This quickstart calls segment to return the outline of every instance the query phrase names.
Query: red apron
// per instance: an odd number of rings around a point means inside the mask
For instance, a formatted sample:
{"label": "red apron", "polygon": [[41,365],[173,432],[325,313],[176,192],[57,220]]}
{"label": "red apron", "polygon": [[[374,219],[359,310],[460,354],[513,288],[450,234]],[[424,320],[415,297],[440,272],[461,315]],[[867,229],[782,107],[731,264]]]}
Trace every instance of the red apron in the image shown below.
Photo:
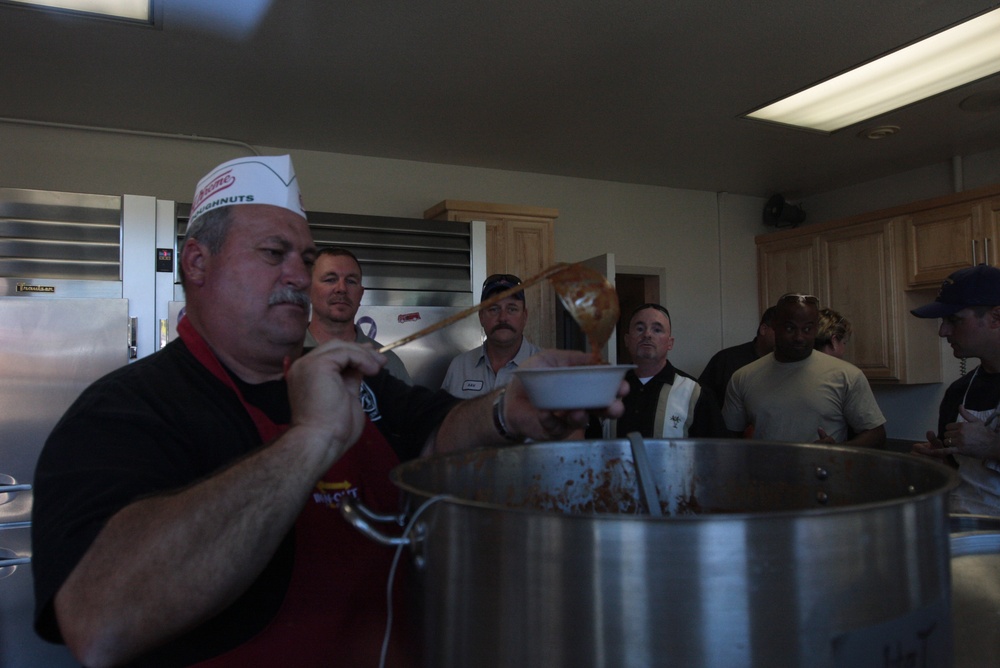
{"label": "red apron", "polygon": [[[262,631],[242,646],[197,665],[214,668],[255,665],[322,666],[378,666],[387,618],[386,589],[394,549],[381,546],[359,533],[340,516],[337,500],[344,494],[352,495],[377,512],[394,513],[399,511],[399,491],[389,482],[388,473],[399,459],[373,423],[368,419],[360,439],[322,477],[295,524],[295,559],[290,584],[277,615]],[[235,392],[253,420],[264,443],[281,435],[288,426],[275,424],[259,408],[249,405],[210,348],[184,317],[178,324],[178,333],[195,358]],[[400,579],[405,568],[399,568],[394,583],[393,623],[387,666],[414,666],[419,664],[415,635],[405,622],[410,616],[400,595]]]}

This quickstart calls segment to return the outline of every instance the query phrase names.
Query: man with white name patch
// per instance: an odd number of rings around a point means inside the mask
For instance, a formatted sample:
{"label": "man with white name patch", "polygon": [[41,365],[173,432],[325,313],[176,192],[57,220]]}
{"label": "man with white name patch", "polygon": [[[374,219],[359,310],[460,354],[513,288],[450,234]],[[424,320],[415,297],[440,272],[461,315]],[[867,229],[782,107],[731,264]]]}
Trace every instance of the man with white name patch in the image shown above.
{"label": "man with white name patch", "polygon": [[[513,373],[525,360],[539,352],[539,348],[526,339],[523,335],[528,315],[523,291],[519,291],[479,312],[479,318],[485,334],[484,345],[459,355],[452,360],[441,387],[458,398],[470,398],[486,394],[509,383]],[[509,274],[496,274],[488,277],[484,283],[480,301],[521,284],[520,278]]]}

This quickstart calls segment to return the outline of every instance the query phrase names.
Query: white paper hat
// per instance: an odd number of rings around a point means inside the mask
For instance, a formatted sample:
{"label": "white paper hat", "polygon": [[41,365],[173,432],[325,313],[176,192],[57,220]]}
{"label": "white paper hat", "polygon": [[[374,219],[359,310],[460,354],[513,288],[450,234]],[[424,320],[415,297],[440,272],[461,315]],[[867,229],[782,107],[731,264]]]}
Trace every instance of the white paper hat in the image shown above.
{"label": "white paper hat", "polygon": [[202,214],[218,207],[243,204],[266,204],[284,208],[306,217],[297,180],[290,156],[256,156],[240,158],[223,163],[211,171],[198,182],[192,203],[192,209],[189,219],[189,224]]}

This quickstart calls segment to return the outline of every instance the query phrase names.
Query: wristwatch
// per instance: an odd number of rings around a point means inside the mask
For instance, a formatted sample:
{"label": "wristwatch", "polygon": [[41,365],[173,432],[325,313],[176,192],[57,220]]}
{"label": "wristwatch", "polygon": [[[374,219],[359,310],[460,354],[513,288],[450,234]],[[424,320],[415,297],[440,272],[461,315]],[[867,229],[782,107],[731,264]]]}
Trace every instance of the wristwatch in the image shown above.
{"label": "wristwatch", "polygon": [[492,413],[494,426],[499,435],[511,443],[523,443],[524,439],[512,433],[508,428],[504,418],[504,414],[506,387],[500,388],[500,390],[493,403],[493,409]]}

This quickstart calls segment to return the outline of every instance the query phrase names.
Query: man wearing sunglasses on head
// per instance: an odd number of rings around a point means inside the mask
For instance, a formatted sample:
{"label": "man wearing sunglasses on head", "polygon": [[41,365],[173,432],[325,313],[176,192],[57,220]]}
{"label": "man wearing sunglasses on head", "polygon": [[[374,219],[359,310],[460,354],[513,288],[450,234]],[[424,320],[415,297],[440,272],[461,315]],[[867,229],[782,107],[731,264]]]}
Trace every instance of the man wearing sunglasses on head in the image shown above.
{"label": "man wearing sunglasses on head", "polygon": [[[539,352],[539,348],[525,338],[523,334],[528,315],[523,289],[478,312],[485,337],[483,345],[461,354],[452,360],[441,387],[456,397],[465,399],[483,395],[509,383],[513,372],[530,357]],[[481,295],[481,301],[518,285],[522,282],[517,276],[506,274],[493,274],[485,280]]]}
{"label": "man wearing sunglasses on head", "polygon": [[877,404],[866,377],[856,366],[835,357],[814,351],[819,313],[817,298],[811,295],[785,294],[777,301],[774,321],[775,347],[772,353],[736,371],[728,384],[723,414],[727,428],[736,435],[743,433],[748,425],[753,425],[753,439],[806,443],[837,443],[869,447],[880,447],[885,441],[885,419]]}

